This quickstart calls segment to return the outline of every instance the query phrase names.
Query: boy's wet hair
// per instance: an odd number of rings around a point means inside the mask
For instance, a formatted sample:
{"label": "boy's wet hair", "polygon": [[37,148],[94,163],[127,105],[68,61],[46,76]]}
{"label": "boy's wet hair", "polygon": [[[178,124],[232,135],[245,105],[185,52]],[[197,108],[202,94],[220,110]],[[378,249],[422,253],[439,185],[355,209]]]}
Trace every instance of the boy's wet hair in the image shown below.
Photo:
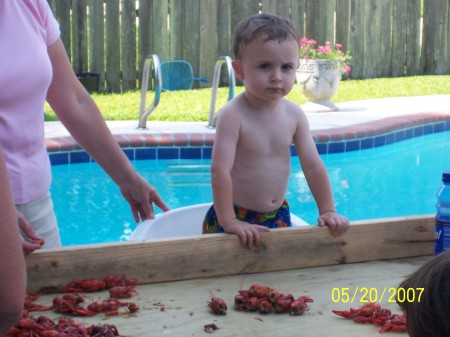
{"label": "boy's wet hair", "polygon": [[289,20],[279,16],[267,14],[256,14],[248,17],[241,21],[236,27],[234,31],[233,50],[235,58],[240,59],[247,45],[251,43],[256,37],[264,37],[264,41],[269,41],[274,40],[281,43],[292,37],[297,43],[299,40],[299,35],[298,33]]}
{"label": "boy's wet hair", "polygon": [[[429,261],[402,282],[399,287],[404,289],[406,294],[410,294],[411,296],[404,298],[400,301],[397,295],[397,302],[406,313],[407,319],[407,331],[411,337],[437,337],[450,336],[450,250],[438,255]],[[419,301],[418,295],[421,287],[423,290]],[[415,298],[411,298],[412,294],[415,294]]]}

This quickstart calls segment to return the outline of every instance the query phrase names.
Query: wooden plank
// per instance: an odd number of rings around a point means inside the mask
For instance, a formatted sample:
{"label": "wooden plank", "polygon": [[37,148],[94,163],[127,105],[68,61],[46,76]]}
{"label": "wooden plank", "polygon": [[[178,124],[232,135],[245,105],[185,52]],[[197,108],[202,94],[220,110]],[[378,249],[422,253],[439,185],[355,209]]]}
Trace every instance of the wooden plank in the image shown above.
{"label": "wooden plank", "polygon": [[424,74],[442,74],[445,72],[448,52],[447,53],[448,37],[447,35],[448,31],[448,15],[449,7],[448,0],[424,0],[423,5],[424,10],[423,31],[422,47],[421,68],[421,72]]}
{"label": "wooden plank", "polygon": [[405,72],[404,68],[406,60],[407,24],[408,20],[407,5],[407,0],[398,0],[393,2],[393,16],[396,18],[393,22],[392,59],[392,69],[391,76],[395,77],[399,77],[404,76]]}
{"label": "wooden plank", "polygon": [[122,55],[122,90],[124,91],[137,89],[136,88],[137,77],[136,64],[136,0],[122,0],[121,17],[121,31],[122,41],[121,45]]}
{"label": "wooden plank", "polygon": [[120,7],[119,0],[106,0],[106,92],[120,92],[122,88],[121,86],[120,47],[121,42],[120,31]]}
{"label": "wooden plank", "polygon": [[43,287],[60,287],[75,279],[104,276],[113,273],[125,274],[137,278],[143,283],[150,283],[240,274],[255,273],[329,265],[333,265],[375,260],[400,258],[434,254],[434,216],[422,217],[394,218],[384,220],[355,222],[346,235],[340,238],[334,238],[329,235],[327,228],[316,227],[280,229],[267,233],[262,233],[263,247],[257,252],[252,252],[240,246],[238,238],[234,235],[220,234],[198,236],[186,238],[112,244],[80,246],[38,251],[27,257],[28,282],[30,290],[37,290]]}
{"label": "wooden plank", "polygon": [[291,17],[292,23],[297,30],[299,34],[300,38],[301,37],[305,36],[305,0],[292,0],[291,8]]}
{"label": "wooden plank", "polygon": [[138,84],[140,88],[142,81],[142,74],[144,62],[146,56],[155,53],[153,39],[152,24],[152,20],[153,6],[154,2],[151,0],[146,1],[140,1],[139,4],[138,19],[139,17],[138,36],[138,41],[139,45],[138,56],[137,60],[138,60],[137,68],[139,69],[138,74]]}
{"label": "wooden plank", "polygon": [[277,0],[262,0],[261,3],[261,7],[262,13],[271,14],[276,14],[277,12]]}
{"label": "wooden plank", "polygon": [[181,34],[183,14],[182,0],[170,0],[169,3],[169,39],[169,54],[168,56],[170,60],[182,59],[181,52],[182,54],[182,42],[179,38]]}
{"label": "wooden plank", "polygon": [[[91,317],[75,317],[76,321],[86,326],[102,323],[115,324],[121,336],[135,337],[170,336],[199,336],[208,335],[203,331],[204,325],[214,323],[221,328],[214,332],[214,336],[239,337],[243,336],[266,337],[282,336],[287,337],[321,337],[325,336],[342,337],[379,337],[379,327],[372,324],[358,324],[334,315],[331,310],[347,310],[351,307],[358,307],[368,300],[368,296],[364,297],[364,287],[379,299],[383,308],[388,308],[394,313],[400,313],[399,307],[391,297],[402,280],[430,259],[430,257],[418,257],[398,260],[376,261],[343,265],[298,269],[268,273],[249,274],[224,277],[144,285],[137,285],[138,294],[128,300],[140,305],[140,310],[136,313],[106,318],[102,314]],[[309,296],[315,301],[309,304],[309,309],[303,316],[292,316],[288,314],[274,314],[262,315],[258,313],[238,312],[233,309],[234,297],[240,289],[248,289],[251,284],[265,284],[285,293],[290,293],[297,297],[304,295]],[[221,297],[229,306],[226,316],[213,316],[206,306],[212,295]],[[108,293],[104,291],[87,294],[86,303],[108,297]],[[46,305],[50,304],[55,295],[44,295],[37,302]],[[352,303],[346,302],[341,295],[345,291],[356,295]],[[41,312],[54,319],[61,316],[50,312]],[[159,310],[163,304],[165,311]],[[386,336],[396,336],[387,332]],[[385,295],[381,296],[385,288]]]}
{"label": "wooden plank", "polygon": [[319,45],[323,45],[327,41],[331,42],[333,45],[335,40],[334,35],[334,17],[336,4],[335,0],[306,0],[306,36],[317,41]]}
{"label": "wooden plank", "polygon": [[406,46],[406,75],[418,75],[420,71],[420,56],[421,14],[421,0],[410,0],[407,5],[408,5],[407,39]]}
{"label": "wooden plank", "polygon": [[350,28],[352,32],[350,45],[351,45],[352,60],[351,65],[352,69],[351,74],[352,78],[357,79],[363,78],[364,60],[364,7],[365,1],[351,0],[351,7]]}
{"label": "wooden plank", "polygon": [[379,51],[382,38],[381,36],[385,36],[391,33],[385,31],[386,27],[380,26],[380,17],[386,15],[390,17],[390,13],[381,13],[380,0],[370,0],[365,2],[364,13],[364,74],[364,78],[372,78],[377,77],[377,70],[380,59]]}
{"label": "wooden plank", "polygon": [[66,49],[66,50],[70,60],[72,53],[71,48],[70,23],[70,1],[54,1],[54,12],[60,26],[61,35],[61,39]]}
{"label": "wooden plank", "polygon": [[184,10],[180,14],[185,16],[183,23],[182,39],[181,43],[183,47],[183,59],[184,59],[191,63],[194,70],[199,69],[200,65],[199,47],[200,43],[200,29],[199,31],[200,23],[200,5],[198,0],[183,0]]}
{"label": "wooden plank", "polygon": [[217,52],[216,59],[220,56],[227,56],[234,57],[232,50],[232,30],[235,28],[230,26],[230,20],[231,22],[230,13],[230,2],[227,0],[217,0],[217,14],[216,12],[217,19]]}
{"label": "wooden plank", "polygon": [[391,61],[392,57],[392,24],[393,16],[391,15],[392,9],[392,0],[379,0],[379,6],[380,8],[378,21],[381,29],[379,45],[377,56],[377,66],[376,77],[389,77],[391,73],[392,65]]}
{"label": "wooden plank", "polygon": [[342,50],[347,51],[351,50],[350,39],[350,0],[336,0],[336,43],[341,43],[343,46]]}
{"label": "wooden plank", "polygon": [[[215,62],[218,56],[217,53],[217,40],[219,35],[217,29],[217,1],[200,0],[200,43],[199,47],[200,53],[199,55],[200,59],[200,64],[198,68],[194,68],[194,77],[205,77],[212,81],[214,70]],[[196,82],[193,83],[194,88],[202,87],[201,82]]]}
{"label": "wooden plank", "polygon": [[291,7],[290,9],[291,1],[289,0],[277,0],[276,3],[276,14],[280,16],[290,20],[291,18]]}
{"label": "wooden plank", "polygon": [[88,70],[87,27],[86,0],[72,0],[72,46],[73,50],[72,57],[72,65],[76,73],[87,72]]}
{"label": "wooden plank", "polygon": [[153,2],[151,14],[151,20],[152,48],[154,51],[154,53],[158,55],[161,61],[168,60],[169,58],[169,47],[170,45],[168,27],[168,17],[169,5],[168,0],[158,0]]}
{"label": "wooden plank", "polygon": [[104,24],[103,1],[94,0],[90,0],[89,5],[89,68],[90,72],[99,74],[99,91],[104,92],[105,80],[105,50],[104,45],[105,41],[104,28]]}

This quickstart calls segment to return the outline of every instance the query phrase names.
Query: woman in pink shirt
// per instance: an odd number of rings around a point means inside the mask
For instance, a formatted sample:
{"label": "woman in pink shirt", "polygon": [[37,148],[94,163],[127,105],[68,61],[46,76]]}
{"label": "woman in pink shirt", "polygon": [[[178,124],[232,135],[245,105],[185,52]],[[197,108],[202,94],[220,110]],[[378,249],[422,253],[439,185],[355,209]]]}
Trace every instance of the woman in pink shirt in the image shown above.
{"label": "woman in pink shirt", "polygon": [[[167,207],[154,188],[137,173],[112,136],[96,104],[75,76],[60,36],[59,26],[52,13],[46,0],[24,0],[18,1],[0,0],[0,146],[3,150],[12,186],[13,195],[17,210],[23,213],[18,215],[21,228],[31,224],[38,234],[30,239],[38,239],[41,235],[45,240],[45,247],[56,247],[61,245],[58,229],[49,190],[51,179],[50,163],[44,143],[44,104],[46,100],[74,138],[108,174],[119,187],[123,196],[129,203],[136,222],[154,217],[153,202],[162,210],[167,211]],[[24,248],[28,252],[38,248],[37,244],[28,243]]]}

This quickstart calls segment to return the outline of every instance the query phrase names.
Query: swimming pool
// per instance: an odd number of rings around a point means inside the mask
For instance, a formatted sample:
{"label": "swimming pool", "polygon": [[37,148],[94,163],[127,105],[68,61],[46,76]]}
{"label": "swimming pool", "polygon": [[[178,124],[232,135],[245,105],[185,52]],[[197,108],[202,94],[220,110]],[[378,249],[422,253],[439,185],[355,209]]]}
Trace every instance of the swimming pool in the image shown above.
{"label": "swimming pool", "polygon": [[[393,144],[360,151],[326,154],[322,155],[329,174],[338,211],[352,220],[358,220],[413,215],[431,214],[435,212],[435,195],[440,185],[442,171],[450,169],[450,131],[413,138]],[[77,164],[52,166],[53,178],[51,189],[59,222],[63,246],[82,244],[126,241],[136,226],[131,215],[128,205],[123,199],[117,187],[101,169],[94,163]],[[168,205],[173,208],[212,201],[208,159],[195,160],[187,159],[159,160],[133,160],[136,169],[157,189]],[[291,211],[312,224],[316,223],[317,209],[300,168],[297,157],[293,157],[291,175],[287,197],[291,207]]]}

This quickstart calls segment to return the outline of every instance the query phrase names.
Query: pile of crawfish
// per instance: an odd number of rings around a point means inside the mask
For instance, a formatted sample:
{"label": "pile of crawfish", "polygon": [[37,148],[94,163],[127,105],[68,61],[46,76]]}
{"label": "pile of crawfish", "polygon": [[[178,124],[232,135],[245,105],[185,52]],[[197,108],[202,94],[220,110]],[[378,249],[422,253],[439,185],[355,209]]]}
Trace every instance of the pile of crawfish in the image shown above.
{"label": "pile of crawfish", "polygon": [[382,308],[380,304],[376,303],[368,303],[363,305],[358,308],[352,308],[348,311],[344,311],[332,310],[334,314],[341,316],[347,319],[351,319],[358,323],[370,323],[381,326],[379,332],[382,333],[387,331],[400,332],[406,332],[406,314],[394,314],[388,309]]}
{"label": "pile of crawfish", "polygon": [[7,333],[6,337],[27,337],[31,336],[48,337],[121,337],[115,325],[105,324],[92,325],[88,327],[86,327],[72,319],[60,318],[57,323],[54,321],[44,316],[40,316],[36,318],[34,316],[27,314],[27,316],[20,319]]}
{"label": "pile of crawfish", "polygon": [[[262,314],[268,314],[272,312],[281,313],[288,313],[292,315],[303,315],[308,308],[308,303],[314,300],[307,296],[301,296],[296,298],[291,294],[284,294],[271,287],[259,284],[254,284],[248,289],[239,291],[234,300],[234,307],[236,311],[255,312],[257,311]],[[212,298],[208,305],[213,314],[222,315],[226,315],[227,307],[226,302],[217,297],[212,297]]]}
{"label": "pile of crawfish", "polygon": [[[135,279],[129,278],[125,276],[108,275],[102,280],[93,278],[73,281],[60,290],[65,295],[53,297],[52,305],[43,305],[34,303],[43,293],[27,294],[24,303],[24,309],[22,317],[16,325],[8,331],[8,337],[36,336],[47,337],[111,337],[120,336],[115,325],[95,325],[85,328],[83,326],[71,319],[60,318],[58,324],[45,316],[40,316],[36,318],[28,313],[35,311],[43,311],[52,310],[58,313],[66,315],[83,316],[93,316],[102,312],[107,316],[113,316],[121,314],[132,313],[138,311],[139,307],[136,303],[120,301],[119,299],[128,298],[137,293],[134,287],[139,282]],[[79,293],[86,292],[102,291],[108,289],[110,297],[106,299],[93,301],[85,306],[88,296]]]}

